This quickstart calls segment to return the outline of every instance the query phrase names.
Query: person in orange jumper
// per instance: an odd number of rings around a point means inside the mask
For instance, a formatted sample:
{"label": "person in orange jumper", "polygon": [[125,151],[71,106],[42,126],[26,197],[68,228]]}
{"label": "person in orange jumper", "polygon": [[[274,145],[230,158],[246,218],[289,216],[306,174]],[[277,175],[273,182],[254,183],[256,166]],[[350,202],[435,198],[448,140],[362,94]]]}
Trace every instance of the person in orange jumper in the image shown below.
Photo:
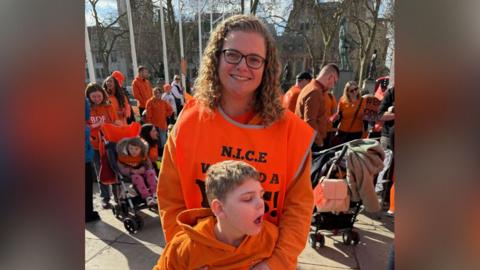
{"label": "person in orange jumper", "polygon": [[205,57],[201,64],[198,77],[195,83],[195,96],[184,107],[167,139],[161,166],[157,191],[161,221],[167,244],[182,228],[176,221],[177,215],[184,210],[208,206],[205,190],[205,173],[210,165],[225,160],[242,160],[256,168],[260,172],[262,186],[265,191],[265,219],[278,226],[279,234],[272,255],[255,265],[252,269],[296,269],[298,257],[305,247],[310,227],[311,214],[313,210],[313,194],[310,179],[311,156],[310,149],[315,136],[314,130],[291,112],[282,108],[280,100],[280,68],[275,41],[265,25],[255,15],[234,15],[217,25],[205,49]]}
{"label": "person in orange jumper", "polygon": [[166,246],[157,264],[152,270],[197,269],[250,269],[258,262],[272,255],[278,236],[278,228],[273,224],[263,219],[264,210],[263,189],[259,179],[260,175],[254,167],[242,161],[227,160],[210,166],[207,172],[206,187],[207,198],[211,209],[201,208],[185,210],[178,215],[177,222],[182,229]]}
{"label": "person in orange jumper", "polygon": [[[120,125],[121,121],[117,120],[117,116],[108,98],[108,95],[100,85],[96,83],[89,83],[86,88],[85,94],[90,104],[90,118],[89,122],[91,129],[90,140],[92,147],[94,150],[94,165],[97,177],[100,175],[100,164],[99,141],[99,131],[101,126],[105,123],[114,123]],[[110,187],[98,181],[100,186],[100,196],[102,199],[102,208],[109,208],[110,204]]]}
{"label": "person in orange jumper", "polygon": [[285,94],[283,98],[282,104],[285,109],[289,109],[290,111],[295,112],[295,108],[298,96],[301,92],[302,88],[310,82],[312,78],[311,74],[307,72],[301,72],[303,73],[299,73],[296,77],[296,82]]}
{"label": "person in orange jumper", "polygon": [[162,150],[166,142],[167,136],[167,118],[173,114],[173,109],[166,101],[162,100],[162,91],[160,87],[155,87],[154,92],[154,97],[150,98],[146,104],[146,123],[152,123],[157,130],[159,135],[159,152],[162,156]]}
{"label": "person in orange jumper", "polygon": [[312,146],[312,150],[316,152],[319,151],[324,144],[324,140],[327,134],[327,114],[325,108],[325,104],[324,93],[331,89],[335,85],[339,78],[339,68],[334,64],[326,64],[320,71],[317,77],[304,87],[300,93],[296,103],[295,114],[311,126],[317,133],[314,145]]}
{"label": "person in orange jumper", "polygon": [[117,115],[117,119],[121,121],[122,125],[127,125],[127,118],[129,118],[131,114],[131,108],[129,103],[128,98],[125,92],[121,87],[118,82],[113,76],[108,76],[103,83],[103,87],[109,95],[109,99]]}
{"label": "person in orange jumper", "polygon": [[132,84],[133,94],[134,98],[138,100],[139,104],[139,111],[140,115],[142,115],[144,110],[145,110],[147,101],[151,98],[152,98],[153,94],[152,87],[150,81],[148,80],[149,74],[149,72],[147,68],[141,65],[138,69],[138,76],[133,80]]}
{"label": "person in orange jumper", "polygon": [[339,101],[338,110],[338,118],[341,114],[340,122],[336,136],[336,144],[341,144],[353,140],[362,138],[364,127],[363,119],[366,102],[361,98],[357,84],[355,81],[350,81],[346,83],[344,89],[343,94]]}

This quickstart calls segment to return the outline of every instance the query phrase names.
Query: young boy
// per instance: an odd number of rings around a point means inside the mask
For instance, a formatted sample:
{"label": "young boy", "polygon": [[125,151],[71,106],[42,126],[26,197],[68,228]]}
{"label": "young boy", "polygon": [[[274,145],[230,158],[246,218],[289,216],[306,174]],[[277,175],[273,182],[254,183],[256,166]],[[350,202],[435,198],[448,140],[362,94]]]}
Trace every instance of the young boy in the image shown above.
{"label": "young boy", "polygon": [[152,123],[158,131],[160,140],[159,141],[159,154],[162,155],[163,151],[163,146],[165,145],[167,137],[167,117],[172,115],[173,111],[172,107],[166,102],[162,98],[162,91],[160,87],[154,87],[154,96],[146,102],[146,115],[145,119],[147,123]]}
{"label": "young boy", "polygon": [[166,246],[157,264],[152,270],[177,269],[250,269],[256,264],[271,256],[278,237],[278,228],[273,224],[263,219],[264,212],[263,189],[259,180],[259,173],[250,165],[241,161],[224,161],[213,165],[207,170],[206,185],[206,194],[210,207],[185,210],[177,216],[177,221],[182,228]]}

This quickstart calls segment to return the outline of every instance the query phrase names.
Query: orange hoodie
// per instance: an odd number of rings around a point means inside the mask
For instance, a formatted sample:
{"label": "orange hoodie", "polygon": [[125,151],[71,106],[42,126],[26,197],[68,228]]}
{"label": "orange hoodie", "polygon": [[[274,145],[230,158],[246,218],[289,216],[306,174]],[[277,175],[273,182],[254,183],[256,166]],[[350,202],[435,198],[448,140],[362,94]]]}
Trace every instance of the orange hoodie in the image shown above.
{"label": "orange hoodie", "polygon": [[222,242],[217,239],[214,232],[214,227],[217,220],[209,208],[198,208],[184,211],[179,214],[177,218],[177,222],[181,230],[166,246],[156,266],[152,270],[166,270],[197,269],[206,265],[209,270],[247,270],[259,262],[271,256],[278,236],[278,228],[268,221],[264,221],[263,227],[259,234],[252,236],[246,236],[240,245],[236,247],[230,245]]}
{"label": "orange hoodie", "polygon": [[147,101],[153,96],[153,92],[152,87],[150,83],[147,79],[143,79],[138,76],[137,76],[132,83],[133,94],[135,99],[139,100],[139,107],[141,108],[145,108],[146,106]]}
{"label": "orange hoodie", "polygon": [[158,127],[162,130],[167,130],[167,125],[166,118],[171,115],[172,115],[173,111],[172,107],[168,103],[163,100],[152,97],[147,101],[146,106],[146,122],[152,124],[156,127]]}
{"label": "orange hoodie", "polygon": [[258,116],[253,117],[249,124],[241,124],[228,117],[220,108],[212,112],[203,112],[194,99],[187,103],[168,138],[164,151],[157,190],[161,220],[167,243],[181,228],[176,222],[176,217],[181,211],[192,208],[207,207],[204,186],[205,173],[209,165],[224,160],[233,159],[242,160],[254,166],[260,173],[260,179],[265,192],[265,219],[277,225],[279,229],[279,237],[272,255],[267,261],[271,269],[296,269],[297,256],[304,250],[310,226],[310,221],[313,208],[313,196],[310,178],[310,169],[311,163],[310,148],[316,133],[304,122],[287,110],[279,120],[268,126],[258,125]]}
{"label": "orange hoodie", "polygon": [[129,118],[131,114],[131,112],[130,105],[126,96],[124,96],[124,102],[125,106],[124,108],[120,108],[120,106],[115,96],[111,95],[109,97],[109,101],[111,102],[112,106],[116,112],[117,114],[117,119],[122,121],[123,125],[127,125],[127,118]]}
{"label": "orange hoodie", "polygon": [[298,97],[302,89],[298,86],[297,85],[293,85],[286,93],[283,98],[282,104],[285,109],[289,109],[290,111],[294,113]]}
{"label": "orange hoodie", "polygon": [[[114,121],[118,119],[112,106],[113,105],[96,105],[91,107],[90,116],[90,124],[96,124],[102,121],[105,123],[114,123]],[[100,126],[96,127],[91,129],[91,135],[90,140],[93,148],[97,150],[99,149],[99,132]]]}

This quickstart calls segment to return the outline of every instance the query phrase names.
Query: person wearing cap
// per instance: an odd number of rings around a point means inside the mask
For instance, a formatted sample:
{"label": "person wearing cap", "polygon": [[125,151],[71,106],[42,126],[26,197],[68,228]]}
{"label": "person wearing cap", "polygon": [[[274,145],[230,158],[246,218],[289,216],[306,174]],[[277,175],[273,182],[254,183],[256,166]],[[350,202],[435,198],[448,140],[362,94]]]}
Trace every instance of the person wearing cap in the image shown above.
{"label": "person wearing cap", "polygon": [[303,87],[308,84],[311,80],[312,79],[312,75],[310,73],[306,72],[301,72],[303,73],[299,73],[296,77],[296,82],[286,93],[283,98],[282,102],[282,106],[286,109],[288,109],[294,113],[297,100],[298,97]]}
{"label": "person wearing cap", "polygon": [[148,81],[149,73],[149,72],[147,68],[141,65],[138,69],[138,74],[137,76],[132,83],[132,86],[134,98],[138,100],[139,104],[139,112],[141,116],[146,107],[146,102],[153,97],[153,92],[151,84],[149,80]]}
{"label": "person wearing cap", "polygon": [[177,114],[179,114],[182,109],[185,102],[184,97],[184,90],[181,84],[181,79],[179,75],[174,75],[174,79],[172,83],[171,84],[172,87],[171,92],[173,95],[175,99],[176,107]]}
{"label": "person wearing cap", "polygon": [[337,65],[333,64],[327,64],[320,70],[319,75],[303,88],[298,97],[295,110],[295,114],[307,123],[317,132],[315,140],[312,146],[312,151],[318,152],[324,144],[323,142],[327,134],[327,120],[328,122],[325,106],[324,93],[334,87],[339,78],[339,69]]}

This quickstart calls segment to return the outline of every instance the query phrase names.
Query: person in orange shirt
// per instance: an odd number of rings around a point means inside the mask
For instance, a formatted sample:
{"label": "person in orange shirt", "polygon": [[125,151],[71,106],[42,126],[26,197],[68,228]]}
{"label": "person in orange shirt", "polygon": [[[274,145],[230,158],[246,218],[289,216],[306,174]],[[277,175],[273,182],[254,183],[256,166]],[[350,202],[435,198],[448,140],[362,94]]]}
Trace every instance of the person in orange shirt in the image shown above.
{"label": "person in orange shirt", "polygon": [[336,144],[340,144],[356,139],[362,138],[364,127],[363,119],[364,115],[365,106],[366,104],[359,94],[359,89],[355,81],[350,81],[346,83],[344,89],[343,94],[339,101],[338,110],[338,116],[333,120],[337,120],[340,116],[340,122],[336,136]]}
{"label": "person in orange shirt", "polygon": [[129,118],[131,114],[131,108],[129,103],[128,98],[124,90],[120,86],[117,80],[112,76],[108,76],[103,83],[103,87],[109,95],[109,99],[117,115],[117,119],[121,121],[122,125],[127,125],[127,118]]}
{"label": "person in orange shirt", "polygon": [[163,153],[163,146],[165,145],[167,137],[167,118],[173,114],[173,109],[166,101],[162,100],[162,91],[160,87],[154,87],[154,96],[147,101],[146,106],[146,123],[152,123],[157,130],[159,135],[159,154],[162,155]]}
{"label": "person in orange shirt", "polygon": [[295,108],[297,100],[298,97],[303,87],[308,84],[311,80],[312,79],[312,75],[310,73],[306,72],[301,72],[303,73],[298,74],[296,78],[296,82],[286,93],[283,98],[283,104],[282,104],[285,109],[289,109],[290,111],[295,112]]}
{"label": "person in orange shirt", "polygon": [[[117,120],[116,114],[108,98],[108,95],[100,85],[96,83],[89,83],[86,88],[85,94],[90,104],[90,118],[89,123],[91,128],[90,141],[94,151],[94,165],[97,177],[100,175],[100,164],[99,141],[99,131],[101,126],[105,123],[110,123],[121,124],[121,121]],[[100,186],[100,196],[102,199],[102,208],[109,208],[110,204],[110,187],[98,181]]]}
{"label": "person in orange shirt", "polygon": [[278,228],[273,224],[263,219],[264,210],[264,191],[259,179],[260,175],[254,167],[242,161],[227,160],[213,165],[207,170],[206,185],[206,192],[210,208],[201,208],[185,210],[178,215],[177,221],[181,230],[166,246],[154,270],[195,269],[250,269],[258,262],[271,256],[275,247],[278,236]]}
{"label": "person in orange shirt", "polygon": [[264,218],[279,227],[279,234],[272,255],[253,266],[252,270],[273,269],[293,270],[297,268],[297,258],[304,249],[308,236],[313,205],[313,194],[310,179],[311,156],[309,151],[315,136],[314,130],[291,112],[282,108],[280,100],[280,68],[275,41],[266,26],[255,15],[234,15],[218,24],[206,46],[204,55],[195,84],[195,96],[184,107],[167,139],[161,166],[157,191],[161,222],[167,244],[182,228],[176,221],[177,215],[184,210],[209,206],[205,191],[205,173],[210,165],[225,160],[242,160],[251,165],[260,173],[262,186],[264,190],[265,210]]}
{"label": "person in orange shirt", "polygon": [[133,80],[132,84],[133,94],[134,98],[138,100],[139,104],[139,111],[140,115],[142,115],[144,110],[145,110],[147,101],[151,98],[152,98],[153,94],[152,87],[150,81],[148,80],[149,74],[149,72],[147,68],[141,65],[138,69],[138,76]]}

